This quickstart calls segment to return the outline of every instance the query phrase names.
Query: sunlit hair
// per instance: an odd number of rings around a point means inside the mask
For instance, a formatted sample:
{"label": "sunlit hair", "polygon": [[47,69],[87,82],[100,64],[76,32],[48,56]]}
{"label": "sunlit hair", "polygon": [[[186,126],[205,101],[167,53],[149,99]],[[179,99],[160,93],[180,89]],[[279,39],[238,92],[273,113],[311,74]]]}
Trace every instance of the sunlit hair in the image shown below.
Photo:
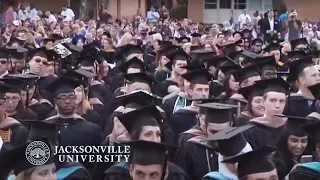
{"label": "sunlit hair", "polygon": [[76,108],[76,112],[78,115],[82,115],[86,114],[88,110],[92,110],[92,107],[90,103],[86,94],[85,93],[83,86],[78,86],[81,88],[82,98],[82,99],[79,104],[77,104]]}
{"label": "sunlit hair", "polygon": [[120,38],[118,42],[117,47],[119,47],[129,44],[132,38],[132,35],[130,33],[126,32],[127,33],[123,33],[125,34]]}

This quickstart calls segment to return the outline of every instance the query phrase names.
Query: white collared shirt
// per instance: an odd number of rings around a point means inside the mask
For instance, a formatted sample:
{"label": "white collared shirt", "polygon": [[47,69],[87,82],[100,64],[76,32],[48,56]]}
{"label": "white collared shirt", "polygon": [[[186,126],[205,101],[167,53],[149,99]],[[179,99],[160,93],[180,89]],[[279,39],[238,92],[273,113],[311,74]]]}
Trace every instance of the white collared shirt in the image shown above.
{"label": "white collared shirt", "polygon": [[267,19],[269,20],[270,30],[273,31],[274,29],[274,19]]}

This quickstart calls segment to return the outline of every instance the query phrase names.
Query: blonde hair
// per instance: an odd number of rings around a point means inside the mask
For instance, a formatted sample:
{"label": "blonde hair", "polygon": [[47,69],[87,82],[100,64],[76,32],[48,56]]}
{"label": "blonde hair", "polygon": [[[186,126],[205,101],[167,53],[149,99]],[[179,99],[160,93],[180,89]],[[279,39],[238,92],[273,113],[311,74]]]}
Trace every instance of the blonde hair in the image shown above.
{"label": "blonde hair", "polygon": [[88,110],[92,110],[92,107],[88,99],[86,94],[85,93],[83,86],[78,86],[81,88],[82,92],[82,98],[81,102],[77,105],[76,112],[78,115],[82,115],[86,114]]}
{"label": "blonde hair", "polygon": [[130,34],[131,33],[125,32],[121,38],[120,38],[118,42],[117,47],[119,47],[129,44],[132,38],[132,35]]}

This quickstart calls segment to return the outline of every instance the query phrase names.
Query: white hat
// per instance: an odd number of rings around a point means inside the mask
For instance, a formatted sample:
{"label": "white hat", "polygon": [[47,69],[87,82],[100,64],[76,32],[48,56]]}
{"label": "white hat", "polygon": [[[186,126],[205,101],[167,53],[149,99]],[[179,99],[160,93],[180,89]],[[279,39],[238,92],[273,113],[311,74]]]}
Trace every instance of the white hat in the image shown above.
{"label": "white hat", "polygon": [[18,26],[20,25],[20,22],[18,20],[14,20],[13,23],[13,25]]}

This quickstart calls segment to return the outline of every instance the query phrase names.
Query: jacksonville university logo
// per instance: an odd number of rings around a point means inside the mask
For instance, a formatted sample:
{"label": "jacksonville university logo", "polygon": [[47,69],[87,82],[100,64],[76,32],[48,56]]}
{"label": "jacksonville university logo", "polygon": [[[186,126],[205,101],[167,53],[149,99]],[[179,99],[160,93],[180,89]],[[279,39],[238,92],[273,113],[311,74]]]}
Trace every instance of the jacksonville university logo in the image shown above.
{"label": "jacksonville university logo", "polygon": [[32,141],[27,147],[25,152],[26,158],[32,165],[39,166],[43,165],[48,162],[49,159],[51,154],[49,146],[45,143],[41,141]]}

